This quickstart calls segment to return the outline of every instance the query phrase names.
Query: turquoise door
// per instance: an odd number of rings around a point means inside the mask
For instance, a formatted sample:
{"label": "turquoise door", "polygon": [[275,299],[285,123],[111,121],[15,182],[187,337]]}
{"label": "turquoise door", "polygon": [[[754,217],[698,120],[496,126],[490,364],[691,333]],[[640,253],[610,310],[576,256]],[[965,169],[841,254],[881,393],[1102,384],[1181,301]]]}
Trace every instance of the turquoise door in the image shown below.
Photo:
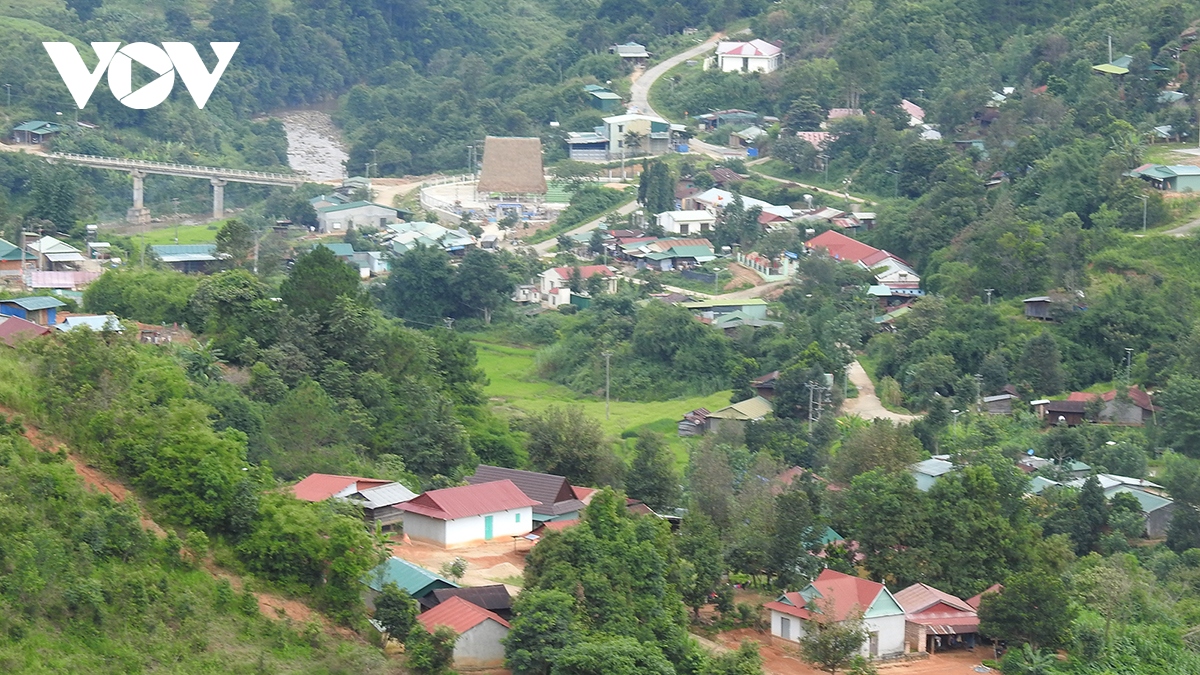
{"label": "turquoise door", "polygon": [[484,539],[489,540],[493,538],[493,516],[489,515],[484,517]]}

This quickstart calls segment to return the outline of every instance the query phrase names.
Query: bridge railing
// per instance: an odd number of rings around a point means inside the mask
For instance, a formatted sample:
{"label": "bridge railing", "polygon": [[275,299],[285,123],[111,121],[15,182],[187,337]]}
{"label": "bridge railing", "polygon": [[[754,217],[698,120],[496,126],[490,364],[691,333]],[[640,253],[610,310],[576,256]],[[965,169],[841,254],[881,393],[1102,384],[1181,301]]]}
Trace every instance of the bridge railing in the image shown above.
{"label": "bridge railing", "polygon": [[190,165],[139,159],[110,157],[72,153],[50,153],[47,158],[124,168],[141,168],[224,177],[239,177],[290,182],[300,182],[304,180],[301,176],[296,175],[238,169]]}

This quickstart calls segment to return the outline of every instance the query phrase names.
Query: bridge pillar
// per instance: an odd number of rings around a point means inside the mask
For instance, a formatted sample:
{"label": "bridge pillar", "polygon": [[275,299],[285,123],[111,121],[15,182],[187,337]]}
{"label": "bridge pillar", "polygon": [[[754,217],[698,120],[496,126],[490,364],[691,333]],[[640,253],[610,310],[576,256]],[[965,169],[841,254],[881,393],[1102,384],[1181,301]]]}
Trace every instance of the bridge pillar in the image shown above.
{"label": "bridge pillar", "polygon": [[214,219],[222,218],[224,214],[224,195],[223,190],[228,181],[213,178],[209,180],[213,187],[213,204],[212,215]]}
{"label": "bridge pillar", "polygon": [[130,173],[133,179],[133,206],[127,212],[127,221],[136,224],[148,224],[150,221],[150,216],[149,209],[144,206],[144,178],[147,173],[137,170],[132,170]]}

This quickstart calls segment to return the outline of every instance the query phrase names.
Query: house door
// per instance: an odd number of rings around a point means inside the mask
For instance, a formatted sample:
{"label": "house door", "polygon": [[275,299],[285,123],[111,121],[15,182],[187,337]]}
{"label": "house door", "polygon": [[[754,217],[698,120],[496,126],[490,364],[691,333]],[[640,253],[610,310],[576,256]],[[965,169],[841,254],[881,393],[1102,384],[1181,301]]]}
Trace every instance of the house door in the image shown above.
{"label": "house door", "polygon": [[484,539],[489,540],[493,538],[493,516],[489,515],[484,517]]}
{"label": "house door", "polygon": [[786,640],[791,640],[791,623],[789,618],[785,617],[781,617],[780,626],[780,636]]}
{"label": "house door", "polygon": [[877,657],[879,649],[879,632],[869,632],[869,655],[872,657]]}

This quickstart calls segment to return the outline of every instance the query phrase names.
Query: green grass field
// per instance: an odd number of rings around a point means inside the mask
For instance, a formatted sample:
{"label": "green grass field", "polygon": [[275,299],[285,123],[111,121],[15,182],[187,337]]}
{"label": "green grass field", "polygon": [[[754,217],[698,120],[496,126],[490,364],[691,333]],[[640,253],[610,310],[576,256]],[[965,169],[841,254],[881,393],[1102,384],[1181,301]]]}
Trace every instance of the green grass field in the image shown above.
{"label": "green grass field", "polygon": [[624,431],[649,428],[666,436],[681,466],[687,462],[687,449],[683,441],[676,434],[676,424],[683,414],[699,407],[715,410],[729,404],[730,391],[723,391],[707,396],[652,402],[611,401],[611,418],[605,421],[605,403],[603,399],[580,395],[562,386],[539,380],[534,375],[534,349],[508,346],[476,341],[479,364],[485,371],[490,381],[485,390],[495,410],[506,416],[540,412],[553,405],[580,405],[589,416],[599,420],[605,431],[616,438]]}
{"label": "green grass field", "polygon": [[[216,222],[198,225],[180,225],[178,229],[179,245],[215,243],[216,235],[224,221]],[[138,243],[145,242],[147,246],[158,245],[175,244],[176,228],[172,226],[166,226],[141,234],[131,235],[133,240]]]}

